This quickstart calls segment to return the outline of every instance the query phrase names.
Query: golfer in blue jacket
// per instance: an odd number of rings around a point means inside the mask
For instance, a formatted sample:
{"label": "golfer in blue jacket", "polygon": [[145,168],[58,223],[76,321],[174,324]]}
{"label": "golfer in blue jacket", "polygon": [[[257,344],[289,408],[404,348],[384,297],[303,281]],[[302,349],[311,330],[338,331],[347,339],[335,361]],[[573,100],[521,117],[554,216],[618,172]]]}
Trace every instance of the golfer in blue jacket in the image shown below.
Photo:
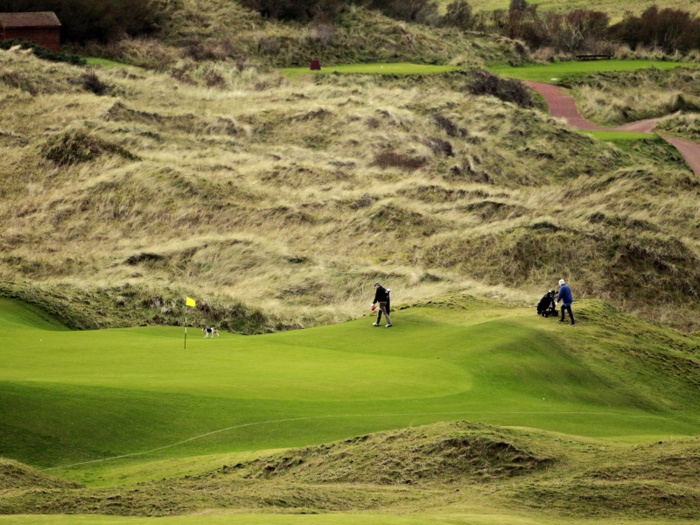
{"label": "golfer in blue jacket", "polygon": [[563,304],[561,308],[561,317],[558,322],[564,322],[565,316],[565,312],[568,311],[569,315],[571,321],[570,326],[575,326],[575,322],[573,314],[571,309],[571,305],[573,301],[572,293],[570,288],[562,278],[559,282],[560,288],[558,296],[557,303],[563,300]]}

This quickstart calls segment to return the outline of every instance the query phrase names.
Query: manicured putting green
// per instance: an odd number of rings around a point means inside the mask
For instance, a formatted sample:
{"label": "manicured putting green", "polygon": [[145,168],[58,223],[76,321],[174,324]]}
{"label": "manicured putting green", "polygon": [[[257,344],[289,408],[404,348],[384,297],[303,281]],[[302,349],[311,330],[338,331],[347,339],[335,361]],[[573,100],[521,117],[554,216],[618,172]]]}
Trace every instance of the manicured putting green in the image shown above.
{"label": "manicured putting green", "polygon": [[504,77],[548,83],[556,83],[566,77],[582,74],[611,71],[631,71],[650,68],[665,69],[673,69],[679,67],[697,67],[692,64],[661,61],[637,60],[601,60],[599,61],[575,61],[555,63],[544,65],[529,65],[520,67],[504,66],[495,66],[489,67],[490,71]]}
{"label": "manicured putting green", "polygon": [[[183,330],[172,326],[81,332],[67,332],[40,312],[14,300],[0,299],[0,439],[4,456],[43,468],[95,485],[144,479],[144,464],[152,477],[178,472],[177,461],[201,455],[201,465],[210,465],[212,455],[305,446],[377,431],[451,420],[465,419],[501,425],[531,427],[585,436],[634,441],[698,434],[700,401],[691,386],[678,381],[672,372],[652,366],[619,350],[630,347],[658,352],[658,347],[640,341],[627,329],[615,332],[594,322],[600,303],[577,303],[576,311],[587,319],[574,329],[535,315],[534,309],[478,305],[467,309],[415,308],[396,312],[394,329],[373,328],[370,318],[315,329],[249,337],[226,334],[216,340],[203,340],[201,333],[191,329],[187,350],[183,349]],[[648,326],[659,333],[659,340],[674,341],[674,331]],[[180,470],[196,471],[199,460],[195,459]]]}
{"label": "manicured putting green", "polygon": [[334,73],[341,74],[386,75],[422,75],[437,74],[454,71],[460,68],[449,66],[433,65],[402,63],[380,63],[376,64],[356,64],[331,66],[323,67],[321,71],[311,71],[309,67],[299,68],[284,68],[280,70],[288,77],[299,77],[304,75],[319,74],[330,74]]}

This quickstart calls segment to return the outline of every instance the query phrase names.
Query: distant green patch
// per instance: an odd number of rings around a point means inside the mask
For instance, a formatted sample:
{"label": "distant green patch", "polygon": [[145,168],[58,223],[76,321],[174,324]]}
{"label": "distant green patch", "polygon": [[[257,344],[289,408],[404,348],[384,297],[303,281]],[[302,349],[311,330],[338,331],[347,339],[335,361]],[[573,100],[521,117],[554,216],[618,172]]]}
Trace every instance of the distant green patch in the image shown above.
{"label": "distant green patch", "polygon": [[663,141],[658,135],[654,134],[619,131],[591,131],[581,130],[580,133],[585,135],[589,135],[598,140],[605,141],[620,141],[643,140]]}
{"label": "distant green patch", "polygon": [[106,59],[102,58],[92,57],[84,57],[86,64],[92,66],[99,66],[108,68],[117,67],[127,67],[127,64],[121,63]]}
{"label": "distant green patch", "polygon": [[445,73],[460,69],[453,66],[444,66],[404,63],[390,63],[378,64],[355,64],[323,67],[321,71],[311,71],[309,67],[301,68],[285,68],[281,69],[284,75],[291,78],[297,78],[305,75],[314,74],[330,74],[334,73],[339,74],[388,75],[424,75]]}
{"label": "distant green patch", "polygon": [[495,66],[488,68],[491,72],[510,78],[549,83],[562,83],[566,77],[589,73],[608,71],[631,71],[650,68],[665,69],[672,69],[683,66],[688,67],[687,63],[641,60],[603,60],[580,62],[576,61],[556,63],[545,65],[531,65],[519,67],[505,66]]}

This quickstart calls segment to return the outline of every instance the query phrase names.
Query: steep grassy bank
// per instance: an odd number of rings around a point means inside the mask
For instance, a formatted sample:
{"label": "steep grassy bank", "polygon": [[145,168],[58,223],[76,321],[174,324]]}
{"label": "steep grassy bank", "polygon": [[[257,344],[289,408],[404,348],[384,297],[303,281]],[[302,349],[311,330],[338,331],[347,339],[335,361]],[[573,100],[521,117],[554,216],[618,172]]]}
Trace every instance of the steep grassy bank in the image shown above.
{"label": "steep grassy bank", "polygon": [[0,274],[8,290],[31,286],[55,297],[92,318],[86,326],[172,323],[178,316],[172,300],[184,291],[204,302],[197,321],[253,332],[345,320],[362,312],[377,277],[393,288],[397,301],[409,302],[458,290],[531,301],[563,277],[572,280],[578,297],[600,297],[647,316],[690,330],[697,330],[698,248],[698,181],[673,152],[661,144],[641,142],[622,148],[573,133],[539,112],[464,93],[465,75],[448,74],[447,80],[346,77],[315,83],[286,81],[278,74],[231,67],[226,62],[165,75],[114,67],[97,73],[108,95],[94,95],[80,68],[46,63],[20,53],[1,53],[5,79],[0,85],[7,113],[0,142],[5,161],[0,212],[4,225]]}

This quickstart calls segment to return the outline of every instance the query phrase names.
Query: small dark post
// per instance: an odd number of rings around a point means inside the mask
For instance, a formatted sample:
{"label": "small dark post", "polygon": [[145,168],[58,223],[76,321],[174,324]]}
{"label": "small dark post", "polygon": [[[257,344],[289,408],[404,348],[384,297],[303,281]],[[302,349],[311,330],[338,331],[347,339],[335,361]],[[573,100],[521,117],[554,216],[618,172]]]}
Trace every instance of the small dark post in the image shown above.
{"label": "small dark post", "polygon": [[313,71],[320,71],[321,69],[321,65],[319,60],[314,60],[311,62],[310,69]]}

